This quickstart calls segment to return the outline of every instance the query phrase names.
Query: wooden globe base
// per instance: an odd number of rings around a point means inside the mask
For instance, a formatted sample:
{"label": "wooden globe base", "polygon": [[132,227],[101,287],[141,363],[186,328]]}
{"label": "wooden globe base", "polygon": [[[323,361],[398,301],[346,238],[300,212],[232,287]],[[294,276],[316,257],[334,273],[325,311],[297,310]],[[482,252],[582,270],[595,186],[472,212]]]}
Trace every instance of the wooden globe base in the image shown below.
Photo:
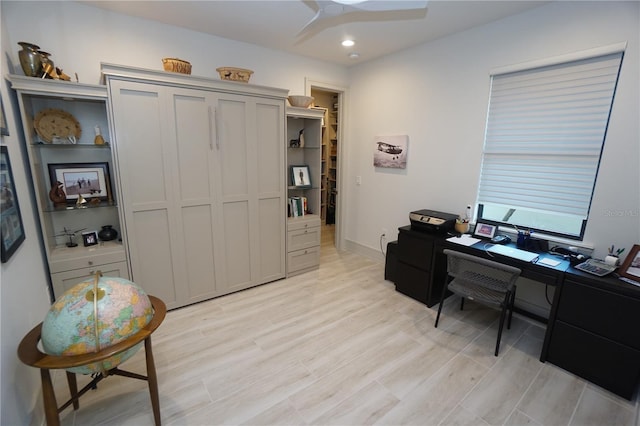
{"label": "wooden globe base", "polygon": [[[159,426],[161,422],[157,379],[151,344],[151,335],[163,321],[166,315],[166,306],[163,301],[153,296],[149,296],[154,312],[151,321],[137,333],[114,345],[94,353],[69,356],[57,356],[44,353],[37,348],[41,337],[42,323],[33,328],[22,340],[18,348],[18,357],[25,364],[33,367],[40,368],[46,421],[48,426],[56,426],[60,425],[59,413],[73,403],[74,410],[79,409],[79,398],[90,389],[95,387],[97,383],[110,375],[117,375],[147,381],[152,405],[155,424]],[[144,340],[147,376],[121,370],[117,367],[109,370],[106,374],[100,373],[88,384],[78,392],[75,372],[66,372],[71,398],[58,408],[49,369],[65,369],[87,365],[102,361],[131,348]]]}

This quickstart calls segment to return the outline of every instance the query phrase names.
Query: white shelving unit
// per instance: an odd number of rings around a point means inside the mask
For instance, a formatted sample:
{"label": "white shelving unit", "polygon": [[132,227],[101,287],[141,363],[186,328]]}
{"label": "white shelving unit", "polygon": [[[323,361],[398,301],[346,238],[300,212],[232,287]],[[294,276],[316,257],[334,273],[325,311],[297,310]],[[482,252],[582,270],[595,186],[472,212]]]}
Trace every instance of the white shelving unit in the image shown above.
{"label": "white shelving unit", "polygon": [[[287,187],[288,199],[295,197],[306,197],[306,210],[302,216],[294,216],[290,207],[287,223],[287,275],[291,276],[312,270],[319,266],[320,250],[321,215],[322,209],[323,171],[322,167],[323,157],[322,130],[325,111],[321,109],[287,107]],[[310,187],[305,187],[296,186],[292,172],[293,166],[309,166]],[[302,130],[304,141],[299,144],[291,141],[298,141]]]}
{"label": "white shelving unit", "polygon": [[[40,224],[41,236],[49,267],[54,298],[59,297],[63,292],[77,283],[89,278],[99,269],[105,276],[118,276],[129,279],[130,275],[124,247],[118,239],[110,241],[99,241],[94,245],[85,246],[81,233],[86,232],[99,232],[104,225],[110,225],[121,234],[118,198],[115,191],[114,170],[110,144],[94,145],[95,126],[99,126],[105,141],[110,141],[107,107],[107,90],[105,86],[44,79],[15,75],[10,75],[11,87],[17,92],[27,151]],[[56,204],[49,197],[55,175],[52,168],[77,167],[81,165],[91,166],[100,163],[106,166],[104,196],[102,201],[92,194],[84,194],[88,202],[77,207],[72,200]],[[34,121],[38,114],[48,108],[70,114],[80,124],[81,134],[74,144],[56,144],[45,141],[38,135],[34,127]],[[65,230],[76,231],[72,239],[78,246],[68,247],[69,236],[65,235]]]}

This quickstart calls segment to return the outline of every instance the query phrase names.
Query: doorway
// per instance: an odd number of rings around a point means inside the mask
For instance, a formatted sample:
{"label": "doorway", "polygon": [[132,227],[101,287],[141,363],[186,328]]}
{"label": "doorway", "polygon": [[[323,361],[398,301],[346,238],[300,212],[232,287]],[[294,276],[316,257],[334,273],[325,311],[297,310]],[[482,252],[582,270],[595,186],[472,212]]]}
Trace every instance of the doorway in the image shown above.
{"label": "doorway", "polygon": [[341,99],[341,92],[324,87],[314,85],[310,86],[310,95],[314,97],[314,106],[326,109],[322,132],[321,189],[321,202],[322,238],[323,243],[327,243],[338,247],[340,239],[339,232],[340,227],[338,222],[339,218],[339,168],[340,137]]}

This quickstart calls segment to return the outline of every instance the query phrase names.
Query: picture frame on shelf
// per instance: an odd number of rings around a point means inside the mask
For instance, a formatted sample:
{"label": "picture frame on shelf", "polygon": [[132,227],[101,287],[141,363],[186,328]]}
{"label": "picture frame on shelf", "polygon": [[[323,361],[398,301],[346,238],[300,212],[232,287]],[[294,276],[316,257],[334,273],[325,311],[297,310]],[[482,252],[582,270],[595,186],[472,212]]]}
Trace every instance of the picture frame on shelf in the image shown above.
{"label": "picture frame on shelf", "polygon": [[493,225],[485,222],[478,221],[475,226],[473,236],[478,238],[485,239],[492,239],[495,235],[497,229],[497,225]]}
{"label": "picture frame on shelf", "polygon": [[66,196],[66,200],[67,204],[72,204],[76,202],[81,195],[84,198],[111,202],[112,200],[109,166],[107,162],[96,162],[94,163],[54,163],[48,164],[48,167],[52,186],[58,182],[62,183],[62,189]]}
{"label": "picture frame on shelf", "polygon": [[92,245],[97,245],[99,240],[98,239],[97,231],[90,231],[88,232],[84,232],[82,233],[83,243],[85,247],[94,246]]}
{"label": "picture frame on shelf", "polygon": [[635,244],[630,251],[625,260],[618,270],[619,275],[631,279],[631,280],[640,282],[640,244]]}
{"label": "picture frame on shelf", "polygon": [[297,188],[311,188],[311,183],[310,170],[308,165],[292,165],[291,168],[291,181],[293,186]]}
{"label": "picture frame on shelf", "polygon": [[6,263],[26,238],[18,200],[12,171],[9,158],[8,148],[4,145],[0,147],[0,224],[1,252],[0,259],[2,263]]}

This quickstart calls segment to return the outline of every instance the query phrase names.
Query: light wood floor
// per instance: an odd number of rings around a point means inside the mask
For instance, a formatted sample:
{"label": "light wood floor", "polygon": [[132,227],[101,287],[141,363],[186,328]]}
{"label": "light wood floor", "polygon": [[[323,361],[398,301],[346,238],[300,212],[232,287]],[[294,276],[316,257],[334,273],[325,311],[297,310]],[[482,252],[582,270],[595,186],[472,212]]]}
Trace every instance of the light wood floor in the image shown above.
{"label": "light wood floor", "polygon": [[[493,357],[498,313],[467,303],[461,313],[456,299],[446,304],[439,329],[433,327],[436,311],[396,292],[393,284],[384,280],[384,266],[351,253],[339,253],[332,247],[331,233],[324,233],[320,270],[170,312],[152,338],[159,380],[162,418],[165,425],[367,425],[484,425],[488,424],[531,425],[632,425],[637,423],[635,405],[548,363],[538,362],[545,329],[515,316],[511,330],[505,330],[499,357]],[[153,421],[146,382],[110,376],[80,400],[80,411],[65,410],[61,417],[64,425],[153,425]],[[145,374],[143,349],[123,365],[124,369]],[[59,403],[69,395],[62,371],[55,375]]]}

